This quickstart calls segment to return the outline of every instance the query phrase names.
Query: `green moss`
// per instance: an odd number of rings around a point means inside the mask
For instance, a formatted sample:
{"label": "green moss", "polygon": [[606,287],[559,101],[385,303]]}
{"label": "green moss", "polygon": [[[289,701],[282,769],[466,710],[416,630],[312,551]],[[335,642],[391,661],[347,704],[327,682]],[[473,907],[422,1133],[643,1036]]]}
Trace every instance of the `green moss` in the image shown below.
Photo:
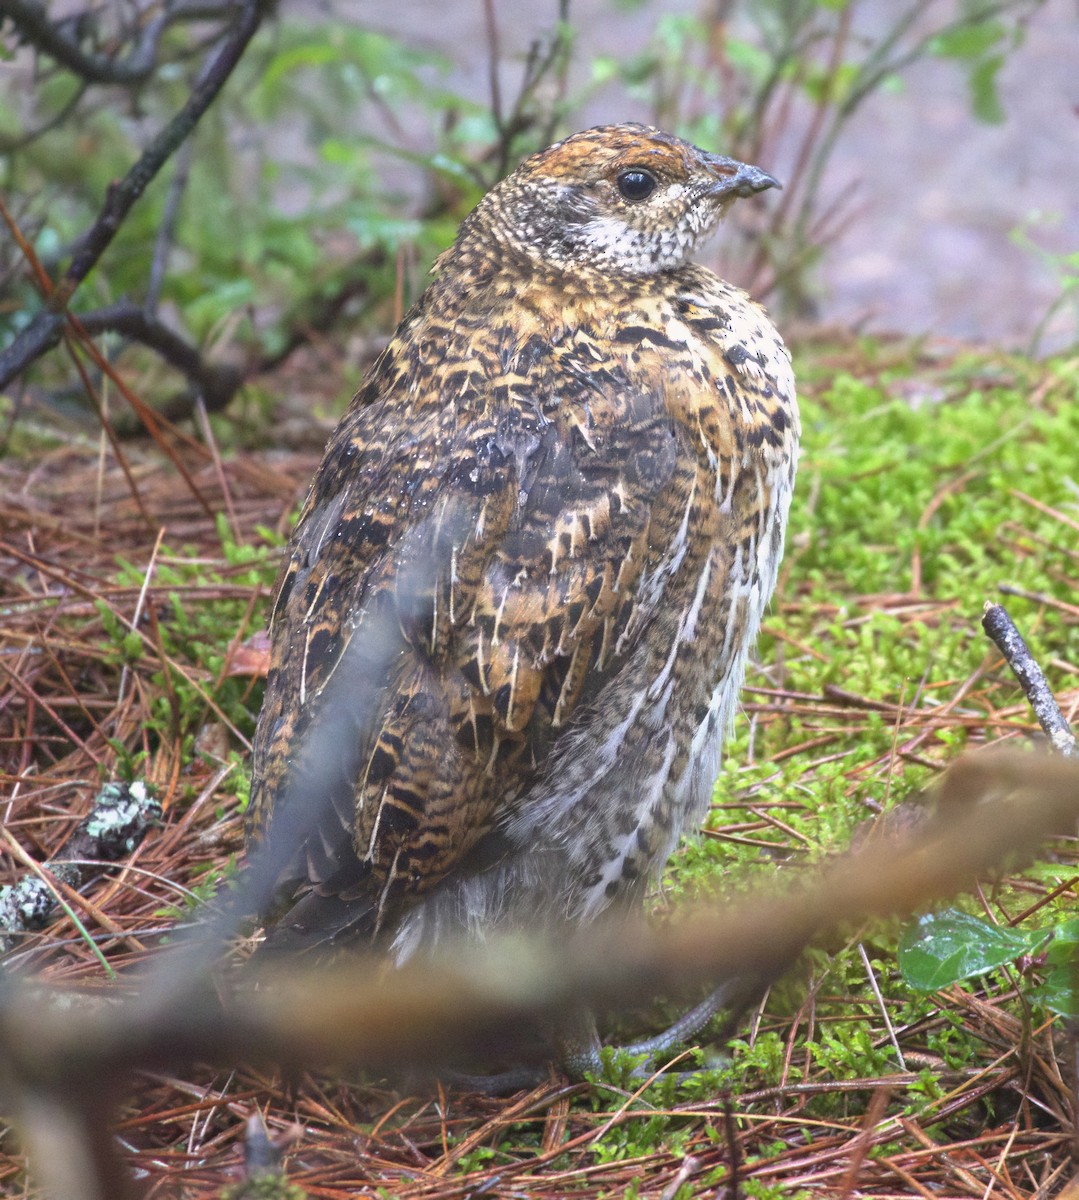
{"label": "green moss", "polygon": [[[95,602],[107,643],[106,661],[129,668],[144,681],[147,711],[140,727],[151,750],[165,742],[179,743],[185,763],[198,754],[196,737],[207,723],[224,721],[244,737],[252,736],[263,690],[248,677],[226,675],[226,658],[239,636],[248,636],[264,627],[264,611],[261,602],[251,609],[252,595],[267,597],[277,570],[280,552],[277,540],[263,530],[256,544],[238,544],[232,537],[223,517],[218,522],[221,558],[208,559],[189,547],[160,547],[150,578],[156,611],[135,629],[103,600]],[[141,589],[146,583],[146,568],[119,558],[116,584]],[[248,792],[247,767],[234,756],[236,767],[224,780],[222,788],[245,802]],[[125,778],[134,772],[145,753],[114,742],[119,758],[117,768]]]}
{"label": "green moss", "polygon": [[[998,655],[979,629],[984,601],[1001,599],[1001,583],[1021,591],[1005,600],[1042,663],[1079,661],[1079,625],[1063,619],[1053,600],[1075,605],[1079,582],[1079,541],[1072,523],[1079,517],[1079,372],[1075,359],[1039,364],[1014,359],[972,358],[929,371],[915,362],[877,370],[869,347],[864,379],[849,370],[830,379],[817,360],[797,372],[812,381],[803,400],[803,451],[781,582],[747,685],[806,697],[775,713],[776,698],[746,691],[704,834],[679,849],[664,880],[663,897],[727,896],[843,851],[859,824],[921,792],[936,774],[929,766],[894,757],[912,733],[902,717],[913,708],[928,718]],[[788,983],[772,991],[760,1034],[732,1044],[733,1058],[720,1074],[721,1086],[740,1093],[799,1078],[798,1071],[833,1079],[871,1078],[901,1069],[855,940],[810,950]],[[917,1045],[948,1069],[983,1060],[987,1052],[959,1014],[940,1009],[938,997],[911,992],[895,969],[898,923],[875,929],[866,949],[893,1028],[926,1027]],[[941,721],[919,741],[916,757],[944,764],[975,732],[979,740],[1000,737],[1000,727],[979,724],[995,708],[1017,705],[1026,724],[1021,691],[1005,669],[963,693],[962,721]],[[805,1111],[821,1118],[859,1112],[867,1092],[810,1098]],[[1069,862],[1034,863],[1025,876],[1050,890],[1074,874]],[[810,991],[814,1025],[796,1030],[796,1053],[788,1054],[788,1022],[802,1011]],[[920,1088],[929,1105],[935,1094],[931,1072]],[[773,698],[773,709],[754,715],[753,704]]]}

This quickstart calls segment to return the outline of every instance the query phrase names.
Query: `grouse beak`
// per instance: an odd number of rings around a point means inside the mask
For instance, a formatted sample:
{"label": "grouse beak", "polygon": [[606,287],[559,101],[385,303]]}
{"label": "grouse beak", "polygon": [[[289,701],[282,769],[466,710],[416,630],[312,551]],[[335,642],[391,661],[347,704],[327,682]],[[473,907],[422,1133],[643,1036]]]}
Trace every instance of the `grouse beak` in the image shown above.
{"label": "grouse beak", "polygon": [[779,181],[759,168],[739,161],[715,155],[707,155],[707,165],[716,177],[708,192],[716,198],[731,197],[745,198],[773,187],[781,188]]}

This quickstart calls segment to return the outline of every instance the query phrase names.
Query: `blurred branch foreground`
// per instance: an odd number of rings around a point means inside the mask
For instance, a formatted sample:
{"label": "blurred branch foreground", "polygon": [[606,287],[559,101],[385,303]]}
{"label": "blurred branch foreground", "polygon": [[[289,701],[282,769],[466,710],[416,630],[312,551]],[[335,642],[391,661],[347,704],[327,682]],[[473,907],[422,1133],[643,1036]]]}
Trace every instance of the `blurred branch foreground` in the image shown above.
{"label": "blurred branch foreground", "polygon": [[912,912],[970,885],[978,875],[1073,827],[1079,815],[1079,762],[1021,752],[997,751],[961,757],[943,779],[935,812],[915,834],[871,841],[782,893],[758,890],[719,910],[696,907],[661,930],[640,922],[588,927],[563,938],[517,937],[448,948],[435,960],[386,971],[382,960],[358,956],[331,970],[289,969],[225,977],[176,972],[166,952],[133,996],[114,1001],[4,980],[0,992],[0,1077],[20,1123],[25,1149],[48,1195],[79,1200],[129,1195],[108,1132],[108,1100],[120,1094],[129,1071],[204,1061],[225,1065],[252,1061],[294,1068],[347,1061],[378,1072],[437,1068],[451,1058],[510,1036],[579,1003],[611,1010],[668,989],[751,973],[770,979],[786,969],[810,940],[844,923],[874,916]]}

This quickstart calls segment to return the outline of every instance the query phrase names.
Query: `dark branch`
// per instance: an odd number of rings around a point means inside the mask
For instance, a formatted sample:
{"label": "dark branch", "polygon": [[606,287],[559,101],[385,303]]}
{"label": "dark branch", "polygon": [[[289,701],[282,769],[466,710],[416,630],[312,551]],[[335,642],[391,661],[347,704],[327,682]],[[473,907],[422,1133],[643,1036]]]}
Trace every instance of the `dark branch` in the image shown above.
{"label": "dark branch", "polygon": [[[235,23],[217,53],[206,66],[184,106],[157,136],[122,180],[110,187],[103,207],[96,221],[80,239],[72,262],[46,308],[40,311],[8,349],[0,355],[0,389],[4,388],[33,361],[57,341],[53,323],[58,308],[66,304],[72,293],[91,271],[111,242],[124,219],[163,165],[188,136],[225,83],[259,25],[267,6],[266,0],[244,0]],[[16,0],[22,9],[37,9],[27,0]]]}
{"label": "dark branch", "polygon": [[274,1062],[303,1069],[324,1062],[356,1061],[372,1071],[395,1071],[406,1065],[438,1067],[460,1049],[482,1052],[494,1036],[504,1037],[582,1002],[606,1011],[666,989],[752,973],[766,977],[787,966],[811,937],[840,925],[881,915],[916,911],[933,900],[970,886],[972,880],[1009,854],[1033,852],[1045,838],[1073,825],[1079,805],[1079,766],[1056,757],[998,751],[962,757],[945,776],[939,815],[898,843],[876,844],[835,861],[779,895],[769,883],[720,911],[703,907],[659,929],[640,922],[586,927],[572,935],[494,938],[482,944],[459,945],[432,961],[415,961],[387,974],[370,957],[342,958],[334,969],[269,971],[251,988],[252,977],[232,977],[233,988],[213,986],[197,968],[177,977],[177,962],[162,958],[135,998],[124,1002],[67,996],[60,1021],[42,989],[17,987],[13,979],[0,979],[0,1050],[15,1079],[29,1085],[114,1080],[127,1071],[201,1060]]}
{"label": "dark branch", "polygon": [[21,136],[9,139],[0,138],[0,154],[12,155],[61,125],[71,116],[86,93],[87,86],[84,82],[74,92],[70,99],[51,117],[46,120],[39,126],[30,130]]}
{"label": "dark branch", "polygon": [[[149,347],[187,378],[193,390],[202,396],[209,412],[222,411],[243,382],[243,373],[234,366],[208,364],[197,349],[159,319],[130,302],[122,301],[79,317],[80,324],[92,336],[110,332],[119,334]],[[27,339],[28,363],[58,344],[66,324],[66,315],[45,310],[38,316],[23,336],[33,332],[33,340]]]}
{"label": "dark branch", "polygon": [[208,411],[217,413],[225,407],[243,381],[243,371],[231,365],[207,363],[195,348],[157,318],[132,304],[121,303],[86,315],[81,320],[88,333],[95,334],[107,331],[117,332],[153,349],[173,367],[184,374],[196,392],[201,395]]}
{"label": "dark branch", "polygon": [[4,0],[3,15],[12,21],[21,39],[89,82],[93,83],[131,85],[145,81],[157,66],[156,50],[161,36],[172,20],[168,8],[160,12],[142,28],[130,54],[124,59],[87,52],[66,32],[67,28],[78,29],[73,22],[58,22],[50,18],[47,4],[32,0]]}
{"label": "dark branch", "polygon": [[1079,756],[1079,744],[1054,697],[1045,676],[1005,608],[1000,604],[986,603],[982,620],[983,630],[999,649],[1021,685],[1025,695],[1053,747],[1058,753],[1069,756]]}
{"label": "dark branch", "polygon": [[0,15],[11,20],[21,40],[82,78],[86,83],[131,86],[144,82],[159,65],[157,52],[161,37],[169,26],[182,20],[217,20],[229,15],[236,5],[228,3],[193,3],[174,0],[139,28],[132,50],[123,59],[84,50],[78,40],[79,20],[51,20],[48,5],[37,0],[4,0]]}
{"label": "dark branch", "polygon": [[236,23],[211,62],[207,64],[184,106],[157,136],[124,178],[110,188],[101,212],[64,276],[65,283],[71,287],[77,286],[90,272],[112,240],[124,218],[166,161],[186,139],[228,79],[260,23],[265,7],[263,0],[245,0],[240,9]]}

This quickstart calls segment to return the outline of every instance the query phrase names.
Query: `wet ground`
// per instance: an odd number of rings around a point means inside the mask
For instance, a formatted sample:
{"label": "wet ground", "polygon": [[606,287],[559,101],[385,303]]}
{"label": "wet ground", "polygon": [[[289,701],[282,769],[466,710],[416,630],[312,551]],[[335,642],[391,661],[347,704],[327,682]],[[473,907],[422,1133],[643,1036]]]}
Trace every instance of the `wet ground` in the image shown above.
{"label": "wet ground", "polygon": [[[902,89],[873,95],[851,119],[829,168],[826,193],[839,198],[856,185],[855,210],[823,263],[821,318],[846,324],[1022,346],[1027,343],[1061,292],[1061,273],[1037,254],[1014,243],[1014,231],[1025,227],[1049,255],[1079,254],[1079,3],[1075,0],[1049,0],[1031,21],[1023,45],[1009,56],[998,78],[1006,121],[996,125],[981,124],[971,114],[964,74],[951,62],[930,58],[905,73]],[[340,15],[450,56],[456,64],[451,86],[482,101],[489,94],[483,0],[334,0],[331,7]],[[581,85],[596,54],[631,56],[645,46],[659,14],[698,11],[696,0],[636,4],[607,0],[571,0],[571,18],[579,33],[573,84]],[[506,90],[512,93],[516,65],[531,41],[553,25],[556,0],[496,0]],[[582,124],[650,117],[649,108],[612,85],[597,93],[582,111]],[[1042,349],[1075,342],[1079,287],[1072,302],[1063,306],[1044,331]],[[860,0],[860,19],[868,30],[907,6],[904,0]],[[793,149],[779,149],[779,161],[763,164],[781,179],[793,169]],[[949,11],[959,0],[938,0],[935,10]]]}

